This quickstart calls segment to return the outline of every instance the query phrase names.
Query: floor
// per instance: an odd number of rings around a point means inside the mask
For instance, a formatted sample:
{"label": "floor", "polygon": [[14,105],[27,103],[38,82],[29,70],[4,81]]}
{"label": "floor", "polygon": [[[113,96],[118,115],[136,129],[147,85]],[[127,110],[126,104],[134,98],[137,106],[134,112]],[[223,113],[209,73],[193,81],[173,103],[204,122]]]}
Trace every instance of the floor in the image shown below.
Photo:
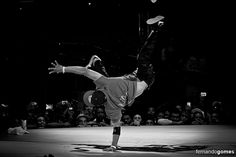
{"label": "floor", "polygon": [[131,126],[126,126],[122,127],[121,135],[119,143],[121,148],[116,152],[106,152],[102,150],[111,144],[112,131],[112,127],[100,127],[68,128],[56,128],[34,129],[29,130],[30,134],[18,135],[6,135],[0,137],[0,157],[86,157],[84,156],[108,157],[112,156],[119,157],[166,157],[170,156],[177,157],[205,156],[209,157],[214,156],[236,156],[236,138],[235,134],[236,130],[236,126],[214,125],[176,125],[174,126],[143,126],[139,127]]}

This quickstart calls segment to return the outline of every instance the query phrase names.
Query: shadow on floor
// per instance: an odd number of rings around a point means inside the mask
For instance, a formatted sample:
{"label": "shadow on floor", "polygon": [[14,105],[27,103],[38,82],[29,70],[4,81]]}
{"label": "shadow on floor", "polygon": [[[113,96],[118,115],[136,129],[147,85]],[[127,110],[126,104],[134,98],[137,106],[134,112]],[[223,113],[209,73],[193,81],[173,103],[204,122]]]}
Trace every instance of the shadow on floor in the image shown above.
{"label": "shadow on floor", "polygon": [[[205,149],[208,147],[206,146],[201,146],[197,145],[193,146],[183,145],[145,145],[147,146],[137,147],[121,147],[117,150],[124,151],[131,151],[150,152],[172,152],[185,151],[196,150]],[[110,146],[106,145],[84,144],[72,144],[77,146],[79,147],[75,147],[73,151],[72,149],[72,152],[87,152],[92,150],[93,149],[100,149],[102,150]]]}

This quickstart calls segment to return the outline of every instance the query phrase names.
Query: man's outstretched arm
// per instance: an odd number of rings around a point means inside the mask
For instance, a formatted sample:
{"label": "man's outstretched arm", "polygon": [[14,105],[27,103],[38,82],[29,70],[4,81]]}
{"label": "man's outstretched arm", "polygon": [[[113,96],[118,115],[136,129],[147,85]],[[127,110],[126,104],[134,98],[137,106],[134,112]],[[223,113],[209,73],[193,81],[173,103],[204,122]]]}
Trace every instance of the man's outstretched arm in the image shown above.
{"label": "man's outstretched arm", "polygon": [[49,72],[49,74],[58,73],[72,73],[80,75],[83,75],[93,80],[94,81],[98,79],[102,76],[103,76],[103,75],[97,72],[82,66],[64,66],[60,65],[56,60],[53,64],[53,62],[51,63],[52,67],[48,68]]}

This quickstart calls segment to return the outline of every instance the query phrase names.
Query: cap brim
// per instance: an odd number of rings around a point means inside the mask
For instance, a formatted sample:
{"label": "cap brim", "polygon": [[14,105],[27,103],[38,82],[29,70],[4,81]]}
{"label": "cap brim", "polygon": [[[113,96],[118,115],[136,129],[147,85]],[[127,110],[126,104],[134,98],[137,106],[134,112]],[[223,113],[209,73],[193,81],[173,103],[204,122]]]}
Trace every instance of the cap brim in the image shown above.
{"label": "cap brim", "polygon": [[86,105],[92,107],[94,107],[94,105],[90,103],[88,97],[89,99],[89,95],[90,96],[93,94],[94,90],[90,90],[86,92],[85,92],[83,96],[83,100]]}

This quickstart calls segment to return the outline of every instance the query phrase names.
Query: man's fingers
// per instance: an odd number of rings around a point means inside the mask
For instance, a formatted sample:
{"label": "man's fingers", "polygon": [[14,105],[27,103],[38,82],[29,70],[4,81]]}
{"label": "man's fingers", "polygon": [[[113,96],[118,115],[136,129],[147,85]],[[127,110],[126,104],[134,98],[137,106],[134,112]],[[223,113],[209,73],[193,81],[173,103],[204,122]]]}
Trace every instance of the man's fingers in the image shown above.
{"label": "man's fingers", "polygon": [[53,67],[49,68],[47,69],[49,70],[55,70],[55,68]]}
{"label": "man's fingers", "polygon": [[49,69],[48,67],[49,73],[50,74],[55,73],[55,68],[51,67]]}
{"label": "man's fingers", "polygon": [[57,61],[55,60],[56,65],[59,65]]}
{"label": "man's fingers", "polygon": [[55,67],[56,65],[56,64],[52,62],[51,65]]}
{"label": "man's fingers", "polygon": [[56,60],[53,62],[51,62],[51,64],[53,67],[48,68],[49,72],[49,74],[56,73],[57,72],[58,74],[56,67],[60,65],[59,64]]}

